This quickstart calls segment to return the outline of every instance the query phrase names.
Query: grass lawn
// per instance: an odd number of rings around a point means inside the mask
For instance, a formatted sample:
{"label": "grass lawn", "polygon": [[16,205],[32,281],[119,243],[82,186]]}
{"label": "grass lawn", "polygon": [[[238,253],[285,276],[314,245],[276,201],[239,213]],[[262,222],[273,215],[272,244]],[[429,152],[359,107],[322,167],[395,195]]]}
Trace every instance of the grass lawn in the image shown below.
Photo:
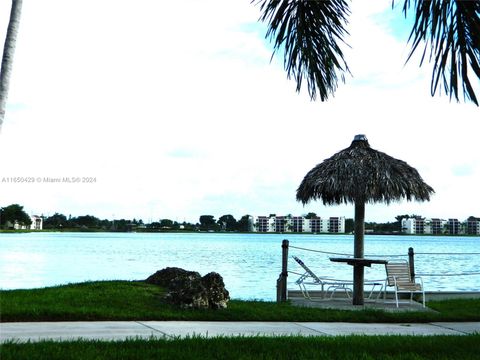
{"label": "grass lawn", "polygon": [[144,360],[153,359],[344,359],[417,359],[430,359],[434,360],[451,359],[478,359],[480,351],[480,334],[469,336],[428,336],[424,337],[402,336],[356,336],[334,337],[279,337],[275,338],[259,337],[248,338],[244,337],[206,339],[202,338],[192,338],[172,340],[129,340],[121,342],[81,341],[62,342],[58,343],[49,341],[37,343],[18,344],[10,343],[2,345],[2,360],[71,359],[140,359]]}
{"label": "grass lawn", "polygon": [[420,322],[443,321],[480,321],[480,299],[452,300],[428,302],[427,306],[438,312],[417,312],[395,313],[373,310],[352,311],[293,307],[289,304],[279,304],[272,302],[231,300],[227,309],[222,310],[182,310],[167,304],[163,301],[164,290],[160,287],[142,282],[124,281],[100,281],[29,290],[8,290],[0,291],[0,322],[25,321],[82,321],[109,320],[113,321],[128,320],[184,320],[227,321],[311,321],[332,322],[337,321],[360,322]]}
{"label": "grass lawn", "polygon": [[[480,321],[480,300],[452,300],[427,303],[438,312],[421,312],[393,313],[373,310],[355,311],[302,308],[270,302],[232,300],[226,310],[181,310],[163,302],[164,289],[141,282],[117,281],[91,282],[39,289],[0,291],[0,309],[1,321],[147,320],[274,321],[337,321],[360,322],[417,322],[440,321]],[[21,343],[9,342],[1,345],[0,355],[2,360],[71,359],[237,359],[406,359],[478,359],[480,351],[480,334],[465,336],[349,336],[327,337],[271,337],[193,338],[166,340],[131,340],[115,342],[101,341],[84,341]]]}

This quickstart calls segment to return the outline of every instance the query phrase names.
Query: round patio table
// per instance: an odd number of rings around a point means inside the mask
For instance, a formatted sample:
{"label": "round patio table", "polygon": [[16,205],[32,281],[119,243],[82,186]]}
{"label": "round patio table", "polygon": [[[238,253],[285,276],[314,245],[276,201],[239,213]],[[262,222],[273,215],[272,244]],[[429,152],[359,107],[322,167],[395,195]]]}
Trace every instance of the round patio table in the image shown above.
{"label": "round patio table", "polygon": [[[371,267],[372,264],[387,264],[386,260],[377,259],[357,258],[330,258],[330,261],[335,262],[347,263],[355,268]],[[354,284],[353,301],[353,305],[364,305],[364,294],[363,285],[364,281],[363,276],[363,271],[359,272],[354,270]],[[355,277],[355,274],[362,274],[361,278]]]}

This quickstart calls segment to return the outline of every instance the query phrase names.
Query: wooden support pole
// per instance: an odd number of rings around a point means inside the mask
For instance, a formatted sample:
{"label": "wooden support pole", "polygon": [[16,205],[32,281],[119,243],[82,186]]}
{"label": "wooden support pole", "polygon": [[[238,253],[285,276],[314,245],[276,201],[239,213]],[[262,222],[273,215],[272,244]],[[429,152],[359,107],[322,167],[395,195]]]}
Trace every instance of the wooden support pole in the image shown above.
{"label": "wooden support pole", "polygon": [[[365,227],[364,223],[365,215],[365,203],[362,201],[355,201],[355,223],[354,246],[354,258],[364,258],[364,237]],[[364,305],[364,265],[353,265],[353,278],[354,282],[353,291],[353,305]]]}
{"label": "wooden support pole", "polygon": [[287,288],[288,266],[288,255],[289,241],[285,239],[282,242],[282,270],[277,281],[277,302],[287,302]]}
{"label": "wooden support pole", "polygon": [[415,280],[415,276],[414,257],[414,251],[413,247],[409,247],[408,251],[409,263],[411,278],[412,282],[416,281]]}

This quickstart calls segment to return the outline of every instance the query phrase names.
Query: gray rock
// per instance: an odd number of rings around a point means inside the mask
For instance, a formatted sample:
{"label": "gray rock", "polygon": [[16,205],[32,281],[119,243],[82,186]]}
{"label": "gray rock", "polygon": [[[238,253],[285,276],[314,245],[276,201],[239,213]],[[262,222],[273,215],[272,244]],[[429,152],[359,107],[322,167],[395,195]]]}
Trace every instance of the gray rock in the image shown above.
{"label": "gray rock", "polygon": [[145,282],[152,284],[161,286],[167,288],[170,286],[171,281],[180,277],[191,276],[200,278],[200,274],[198,272],[188,271],[181,268],[175,267],[168,267],[158,271],[146,279]]}
{"label": "gray rock", "polygon": [[209,302],[209,307],[216,309],[226,308],[229,300],[230,299],[228,290],[226,290],[225,285],[223,279],[221,275],[215,272],[211,272],[202,278],[202,282],[207,291]]}
{"label": "gray rock", "polygon": [[166,288],[167,292],[165,299],[169,302],[182,308],[205,309],[221,309],[226,308],[229,300],[229,293],[225,288],[224,282],[220,274],[213,272],[206,275],[202,278],[198,272],[189,271],[179,268],[166,268],[157,272],[146,279],[147,283],[155,284]]}
{"label": "gray rock", "polygon": [[208,295],[206,290],[202,283],[200,275],[197,276],[189,275],[180,276],[172,280],[168,289],[169,290],[166,296],[167,301],[175,305],[177,305],[183,308],[208,308],[209,306]]}

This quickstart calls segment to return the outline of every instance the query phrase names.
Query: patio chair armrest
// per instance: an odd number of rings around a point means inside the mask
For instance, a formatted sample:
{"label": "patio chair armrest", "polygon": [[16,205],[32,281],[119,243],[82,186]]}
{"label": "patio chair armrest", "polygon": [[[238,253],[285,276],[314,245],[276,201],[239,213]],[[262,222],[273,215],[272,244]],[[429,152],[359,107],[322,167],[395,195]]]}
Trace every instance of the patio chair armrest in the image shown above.
{"label": "patio chair armrest", "polygon": [[370,280],[366,279],[365,281],[364,279],[364,284],[367,285],[384,285],[386,280],[387,279],[374,280]]}

